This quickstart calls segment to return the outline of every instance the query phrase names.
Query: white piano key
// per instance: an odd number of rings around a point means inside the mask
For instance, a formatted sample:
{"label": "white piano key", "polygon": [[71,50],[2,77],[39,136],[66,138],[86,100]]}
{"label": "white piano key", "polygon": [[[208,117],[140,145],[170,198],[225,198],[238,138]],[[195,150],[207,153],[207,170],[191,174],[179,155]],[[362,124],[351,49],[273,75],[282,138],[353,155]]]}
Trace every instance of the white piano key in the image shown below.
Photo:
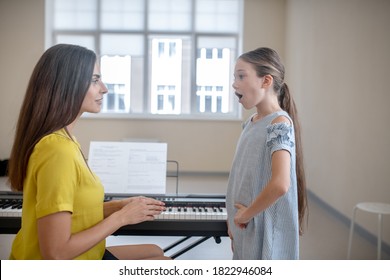
{"label": "white piano key", "polygon": [[155,220],[226,220],[227,217],[225,208],[217,207],[167,207],[165,211],[160,214],[155,216]]}
{"label": "white piano key", "polygon": [[22,209],[12,208],[12,206],[10,206],[6,208],[1,208],[0,211],[0,216],[5,217],[21,217]]}

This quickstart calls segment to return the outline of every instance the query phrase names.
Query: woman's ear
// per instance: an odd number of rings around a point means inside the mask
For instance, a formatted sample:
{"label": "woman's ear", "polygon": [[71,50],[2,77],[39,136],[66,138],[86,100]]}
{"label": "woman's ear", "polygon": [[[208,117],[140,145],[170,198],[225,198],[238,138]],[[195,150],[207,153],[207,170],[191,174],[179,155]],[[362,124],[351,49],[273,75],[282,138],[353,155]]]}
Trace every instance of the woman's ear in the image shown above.
{"label": "woman's ear", "polygon": [[263,84],[263,88],[270,88],[268,87],[272,86],[273,82],[273,77],[270,75],[266,75],[262,78],[264,79]]}

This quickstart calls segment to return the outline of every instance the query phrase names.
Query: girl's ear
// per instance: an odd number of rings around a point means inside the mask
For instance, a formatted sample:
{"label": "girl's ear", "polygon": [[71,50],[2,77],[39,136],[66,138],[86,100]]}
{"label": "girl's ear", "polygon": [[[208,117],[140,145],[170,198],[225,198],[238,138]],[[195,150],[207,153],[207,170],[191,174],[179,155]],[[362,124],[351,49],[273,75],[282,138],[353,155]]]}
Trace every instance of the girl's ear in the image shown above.
{"label": "girl's ear", "polygon": [[268,87],[272,86],[273,82],[273,77],[270,75],[266,75],[262,78],[264,79],[263,84],[263,88],[270,88]]}

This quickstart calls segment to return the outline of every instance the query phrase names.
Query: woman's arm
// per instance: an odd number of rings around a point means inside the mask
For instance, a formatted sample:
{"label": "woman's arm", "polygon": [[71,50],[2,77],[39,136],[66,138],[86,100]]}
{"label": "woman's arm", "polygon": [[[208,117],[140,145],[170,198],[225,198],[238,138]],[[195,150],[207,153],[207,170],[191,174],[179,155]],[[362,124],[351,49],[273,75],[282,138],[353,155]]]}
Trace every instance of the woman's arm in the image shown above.
{"label": "woman's arm", "polygon": [[126,205],[134,200],[139,199],[139,197],[128,197],[128,198],[117,200],[113,200],[104,202],[103,205],[104,218],[108,217],[109,216],[115,212],[120,210],[121,209]]}
{"label": "woman's arm", "polygon": [[[153,220],[155,215],[160,214],[164,209],[164,203],[150,198],[141,197],[133,198],[118,211],[114,211],[106,218],[99,223],[92,227],[83,231],[71,235],[71,212],[58,212],[38,219],[38,235],[41,253],[44,259],[73,259],[91,248],[113,233],[122,226],[129,224],[134,224],[149,220]],[[114,202],[111,206],[115,205]]]}

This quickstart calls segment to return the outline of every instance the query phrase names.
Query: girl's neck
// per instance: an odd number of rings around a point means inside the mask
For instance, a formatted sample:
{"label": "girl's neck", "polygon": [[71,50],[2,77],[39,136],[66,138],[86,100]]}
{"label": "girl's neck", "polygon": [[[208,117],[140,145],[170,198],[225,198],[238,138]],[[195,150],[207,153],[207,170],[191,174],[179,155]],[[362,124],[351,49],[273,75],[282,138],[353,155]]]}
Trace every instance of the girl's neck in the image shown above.
{"label": "girl's neck", "polygon": [[253,117],[252,121],[258,121],[262,119],[266,116],[278,111],[280,111],[282,110],[278,103],[276,104],[268,104],[265,106],[257,106],[257,114]]}
{"label": "girl's neck", "polygon": [[278,98],[276,93],[272,91],[269,91],[265,92],[264,97],[262,101],[256,105],[257,113],[257,119],[261,119],[270,114],[281,110],[281,108],[279,104]]}

